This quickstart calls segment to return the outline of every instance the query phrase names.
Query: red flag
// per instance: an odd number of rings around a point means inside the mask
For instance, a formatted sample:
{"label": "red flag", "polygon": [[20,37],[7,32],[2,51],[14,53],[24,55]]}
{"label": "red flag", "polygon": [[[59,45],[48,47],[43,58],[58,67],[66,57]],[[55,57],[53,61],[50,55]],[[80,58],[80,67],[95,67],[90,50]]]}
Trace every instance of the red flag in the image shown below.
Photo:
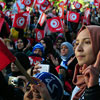
{"label": "red flag", "polygon": [[50,6],[51,4],[49,0],[45,0],[44,4],[42,5],[46,6]]}
{"label": "red flag", "polygon": [[20,8],[19,4],[16,2],[16,4],[18,12],[19,13],[21,9]]}
{"label": "red flag", "polygon": [[4,22],[4,18],[0,18],[0,33],[2,28]]}
{"label": "red flag", "polygon": [[22,5],[23,3],[26,7],[27,6],[31,7],[34,1],[35,0],[22,0]]}
{"label": "red flag", "polygon": [[75,9],[79,9],[82,8],[82,4],[78,2],[75,2],[74,5]]}
{"label": "red flag", "polygon": [[65,0],[64,5],[67,5],[69,0]]}
{"label": "red flag", "polygon": [[42,13],[39,18],[38,22],[40,25],[41,27],[46,19],[46,14],[44,13]]}
{"label": "red flag", "polygon": [[54,17],[52,18],[47,20],[47,23],[50,31],[54,32],[58,32],[59,30],[59,32],[63,31],[62,25],[59,17]]}
{"label": "red flag", "polygon": [[8,49],[0,39],[0,71],[6,67],[6,66],[12,62],[14,62],[16,59]]}
{"label": "red flag", "polygon": [[79,22],[79,18],[80,14],[75,12],[69,11],[67,11],[67,13],[68,19],[66,19],[70,22],[73,22],[78,23]]}
{"label": "red flag", "polygon": [[61,6],[64,6],[64,1],[62,1],[57,5]]}
{"label": "red flag", "polygon": [[36,0],[36,4],[40,5],[45,3],[45,0]]}
{"label": "red flag", "polygon": [[15,14],[14,20],[13,23],[13,27],[24,29],[27,23],[27,16],[24,16],[23,13],[17,13],[19,14]]}
{"label": "red flag", "polygon": [[42,59],[41,57],[31,56],[29,56],[30,63],[33,67],[35,64],[36,63],[41,63]]}
{"label": "red flag", "polygon": [[64,17],[64,6],[60,6],[59,11],[59,16],[62,20]]}
{"label": "red flag", "polygon": [[36,29],[35,28],[36,37],[36,41],[39,42],[40,42],[41,39],[44,38],[45,34],[44,35],[44,30]]}
{"label": "red flag", "polygon": [[0,0],[0,4],[3,8],[4,9],[6,5],[6,3],[1,1]]}
{"label": "red flag", "polygon": [[51,6],[40,5],[40,10],[43,12],[49,8]]}

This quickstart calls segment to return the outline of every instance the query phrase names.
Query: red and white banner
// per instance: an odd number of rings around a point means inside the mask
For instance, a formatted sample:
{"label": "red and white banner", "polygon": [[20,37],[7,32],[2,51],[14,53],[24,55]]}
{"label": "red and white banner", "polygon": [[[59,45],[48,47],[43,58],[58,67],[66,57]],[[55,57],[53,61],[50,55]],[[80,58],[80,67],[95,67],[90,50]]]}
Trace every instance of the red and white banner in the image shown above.
{"label": "red and white banner", "polygon": [[40,25],[41,27],[46,19],[46,14],[44,13],[42,13],[39,18],[38,22]]}
{"label": "red and white banner", "polygon": [[17,13],[19,14],[15,14],[14,20],[13,23],[13,27],[24,29],[27,23],[27,16],[25,16],[21,13]]}
{"label": "red and white banner", "polygon": [[45,6],[50,6],[51,4],[49,0],[44,0],[46,1],[42,4]]}
{"label": "red and white banner", "polygon": [[45,0],[36,0],[36,4],[40,5],[45,3]]}
{"label": "red and white banner", "polygon": [[44,30],[36,29],[35,28],[36,37],[36,41],[39,42],[40,42],[41,39],[44,38],[45,34],[44,35]]}
{"label": "red and white banner", "polygon": [[41,63],[42,60],[44,60],[40,57],[32,56],[30,56],[28,57],[31,65],[33,66],[37,63]]}
{"label": "red and white banner", "polygon": [[59,14],[58,14],[61,19],[65,18],[64,17],[64,6],[60,6],[59,9]]}
{"label": "red and white banner", "polygon": [[69,0],[65,0],[64,3],[64,5],[67,5]]}
{"label": "red and white banner", "polygon": [[58,17],[54,17],[52,18],[47,20],[47,23],[50,31],[53,32],[59,32],[57,31],[62,32],[63,30],[63,29],[60,18]]}
{"label": "red and white banner", "polygon": [[6,3],[1,1],[0,0],[0,4],[3,8],[4,9],[6,5]]}
{"label": "red and white banner", "polygon": [[26,7],[27,6],[31,7],[34,1],[35,0],[22,0],[22,5],[23,3]]}
{"label": "red and white banner", "polygon": [[17,9],[18,13],[19,13],[21,9],[20,8],[19,4],[16,2]]}
{"label": "red and white banner", "polygon": [[5,16],[6,16],[10,17],[11,15],[11,11],[7,10],[4,12]]}
{"label": "red and white banner", "polygon": [[82,8],[82,4],[76,1],[74,4],[75,9],[79,9]]}
{"label": "red and white banner", "polygon": [[79,21],[80,14],[75,12],[69,11],[67,11],[67,18],[69,19],[66,19],[70,22],[78,23]]}

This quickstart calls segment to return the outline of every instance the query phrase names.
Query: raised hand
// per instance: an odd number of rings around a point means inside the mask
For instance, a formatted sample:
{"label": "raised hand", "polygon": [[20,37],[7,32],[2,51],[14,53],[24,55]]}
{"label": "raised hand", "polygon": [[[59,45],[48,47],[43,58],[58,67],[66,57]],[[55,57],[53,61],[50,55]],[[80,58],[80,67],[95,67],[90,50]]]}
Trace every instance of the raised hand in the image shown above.
{"label": "raised hand", "polygon": [[92,65],[89,65],[88,68],[86,64],[83,65],[84,69],[85,69],[82,73],[84,76],[84,78],[88,88],[89,88],[98,84],[99,83],[99,79],[100,67],[100,50],[97,56],[96,62]]}

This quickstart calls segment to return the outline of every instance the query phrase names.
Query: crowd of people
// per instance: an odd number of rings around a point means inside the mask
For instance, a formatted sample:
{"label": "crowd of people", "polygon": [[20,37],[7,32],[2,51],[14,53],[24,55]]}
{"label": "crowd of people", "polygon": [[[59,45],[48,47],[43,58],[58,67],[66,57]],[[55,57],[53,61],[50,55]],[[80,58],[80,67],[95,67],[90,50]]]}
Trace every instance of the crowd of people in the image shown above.
{"label": "crowd of people", "polygon": [[[13,27],[13,20],[11,20],[11,16],[6,15],[4,11],[8,10],[11,12],[10,8],[4,10],[1,4],[0,7],[0,18],[4,19],[3,24],[1,20],[0,25],[0,41],[1,41],[6,45],[9,50],[18,60],[28,74],[32,79],[34,82],[34,84],[29,81],[26,76],[25,77],[17,65],[18,67],[15,62],[12,62],[6,66],[3,70],[0,71],[0,100],[99,100],[100,96],[100,74],[99,76],[100,70],[100,44],[99,46],[100,40],[100,9],[95,7],[94,9],[91,3],[88,6],[83,9],[83,11],[80,11],[80,9],[73,9],[68,5],[66,9],[64,11],[64,16],[66,15],[66,11],[71,11],[76,12],[80,14],[78,22],[71,22],[66,19],[61,19],[63,23],[62,28],[63,26],[63,31],[61,32],[62,31],[53,32],[49,30],[47,22],[50,18],[59,17],[59,9],[56,7],[51,6],[47,11],[44,11],[47,17],[46,17],[45,21],[42,26],[38,23],[38,21],[41,15],[38,6],[35,6],[29,13],[29,17],[30,21],[29,23],[24,29]],[[38,42],[36,39],[36,33],[35,29],[39,29],[43,31],[45,35]],[[87,21],[84,21],[84,13],[87,8],[91,9],[90,10],[90,13],[87,19]],[[20,12],[23,12],[27,10],[25,6],[24,9],[20,9]],[[41,73],[42,66],[39,65],[43,65],[43,67],[45,67]],[[47,70],[46,65],[49,65],[48,69]],[[2,48],[1,46],[0,49]]]}

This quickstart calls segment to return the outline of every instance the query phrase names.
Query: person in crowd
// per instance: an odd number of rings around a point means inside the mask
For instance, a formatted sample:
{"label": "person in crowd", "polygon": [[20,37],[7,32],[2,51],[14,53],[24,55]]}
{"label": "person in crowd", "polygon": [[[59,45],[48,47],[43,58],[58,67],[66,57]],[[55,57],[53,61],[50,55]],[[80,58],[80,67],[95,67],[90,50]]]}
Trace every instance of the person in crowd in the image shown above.
{"label": "person in crowd", "polygon": [[75,68],[75,70],[73,80],[73,84],[77,86],[73,89],[71,100],[95,100],[93,99],[99,100],[100,96],[99,78],[100,68],[98,67],[100,67],[99,63],[100,65],[99,59],[100,61],[100,48],[99,44],[100,40],[100,26],[92,25],[88,25],[90,26],[83,26],[80,30],[76,39],[76,42],[75,55],[77,59],[78,63]]}
{"label": "person in crowd", "polygon": [[47,63],[55,67],[58,65],[60,65],[58,64],[62,61],[61,60],[59,55],[53,47],[53,44],[51,39],[49,38],[51,37],[44,37],[43,40],[42,38],[40,42],[44,45],[45,49],[44,57],[45,59],[45,63]]}
{"label": "person in crowd", "polygon": [[63,87],[61,81],[60,82],[59,78],[57,78],[54,74],[46,72],[44,72],[36,74],[33,78],[34,80],[34,77],[39,79],[35,79],[36,83],[36,85],[34,84],[29,84],[29,82],[26,88],[26,91],[24,95],[24,100],[62,100],[63,96]]}
{"label": "person in crowd", "polygon": [[32,50],[31,45],[27,38],[23,37],[22,38],[18,38],[17,43],[15,43],[17,51],[20,52],[24,52],[27,56],[28,54],[28,56],[32,54],[31,50],[31,48]]}

